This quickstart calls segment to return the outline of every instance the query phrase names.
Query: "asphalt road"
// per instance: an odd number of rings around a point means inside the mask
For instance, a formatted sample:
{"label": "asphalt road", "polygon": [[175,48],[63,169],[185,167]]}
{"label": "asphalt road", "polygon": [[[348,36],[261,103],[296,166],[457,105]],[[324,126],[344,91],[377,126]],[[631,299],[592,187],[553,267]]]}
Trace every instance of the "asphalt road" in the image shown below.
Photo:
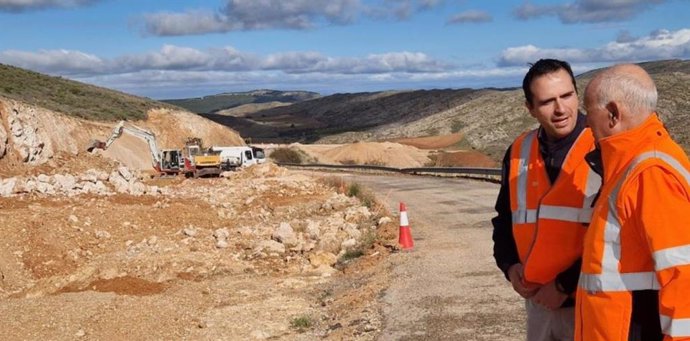
{"label": "asphalt road", "polygon": [[359,183],[375,191],[377,197],[387,205],[391,212],[397,213],[400,201],[406,204],[413,238],[415,243],[413,251],[394,254],[392,258],[393,278],[391,285],[383,297],[385,325],[379,340],[525,340],[525,325],[524,302],[512,289],[495,265],[492,255],[491,226],[490,220],[493,215],[493,206],[498,190],[498,185],[486,182],[456,178],[439,178],[431,177],[343,174],[345,180]]}

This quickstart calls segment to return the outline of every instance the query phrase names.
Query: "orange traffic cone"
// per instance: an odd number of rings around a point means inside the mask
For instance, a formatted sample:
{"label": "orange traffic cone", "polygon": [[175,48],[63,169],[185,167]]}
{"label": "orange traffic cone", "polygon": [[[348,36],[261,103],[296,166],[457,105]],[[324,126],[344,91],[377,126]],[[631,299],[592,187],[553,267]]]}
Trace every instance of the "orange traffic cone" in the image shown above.
{"label": "orange traffic cone", "polygon": [[409,224],[406,207],[404,203],[400,201],[400,222],[399,239],[399,243],[403,250],[410,250],[413,248],[414,244],[411,234]]}

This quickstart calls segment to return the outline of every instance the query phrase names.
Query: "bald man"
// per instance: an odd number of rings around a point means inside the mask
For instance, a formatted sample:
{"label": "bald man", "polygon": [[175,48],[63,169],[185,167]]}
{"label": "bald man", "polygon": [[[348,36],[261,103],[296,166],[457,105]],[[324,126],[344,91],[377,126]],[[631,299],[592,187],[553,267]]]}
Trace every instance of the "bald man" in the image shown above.
{"label": "bald man", "polygon": [[585,238],[581,272],[576,302],[576,341],[609,341],[690,340],[690,163],[685,153],[671,138],[656,114],[657,91],[653,81],[643,69],[635,65],[616,65],[597,74],[586,88],[584,102],[587,113],[587,119],[598,145],[598,158],[596,152],[587,155],[590,166],[602,174],[602,185]]}

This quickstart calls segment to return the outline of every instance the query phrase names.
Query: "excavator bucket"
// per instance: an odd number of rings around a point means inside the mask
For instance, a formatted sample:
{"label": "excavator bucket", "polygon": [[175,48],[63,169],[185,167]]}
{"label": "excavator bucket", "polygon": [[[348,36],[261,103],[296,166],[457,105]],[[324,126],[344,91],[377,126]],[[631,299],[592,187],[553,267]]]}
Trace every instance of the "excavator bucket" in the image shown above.
{"label": "excavator bucket", "polygon": [[103,142],[99,140],[92,139],[88,145],[86,150],[89,152],[91,152],[95,149],[104,149],[105,147],[105,142]]}

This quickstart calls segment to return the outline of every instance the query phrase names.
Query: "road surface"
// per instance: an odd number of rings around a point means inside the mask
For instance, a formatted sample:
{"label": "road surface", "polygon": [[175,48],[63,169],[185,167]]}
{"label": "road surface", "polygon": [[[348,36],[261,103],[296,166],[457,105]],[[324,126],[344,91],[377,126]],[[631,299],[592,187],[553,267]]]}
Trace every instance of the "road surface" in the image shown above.
{"label": "road surface", "polygon": [[392,258],[393,268],[393,279],[383,298],[384,304],[385,325],[379,340],[524,340],[525,328],[524,302],[513,290],[495,265],[492,255],[491,227],[490,220],[493,215],[493,206],[498,190],[498,185],[486,182],[456,178],[346,174],[341,176],[347,181],[359,183],[375,191],[378,198],[386,204],[391,212],[397,213],[399,202],[406,203],[413,238],[415,243],[413,251],[394,254]]}

